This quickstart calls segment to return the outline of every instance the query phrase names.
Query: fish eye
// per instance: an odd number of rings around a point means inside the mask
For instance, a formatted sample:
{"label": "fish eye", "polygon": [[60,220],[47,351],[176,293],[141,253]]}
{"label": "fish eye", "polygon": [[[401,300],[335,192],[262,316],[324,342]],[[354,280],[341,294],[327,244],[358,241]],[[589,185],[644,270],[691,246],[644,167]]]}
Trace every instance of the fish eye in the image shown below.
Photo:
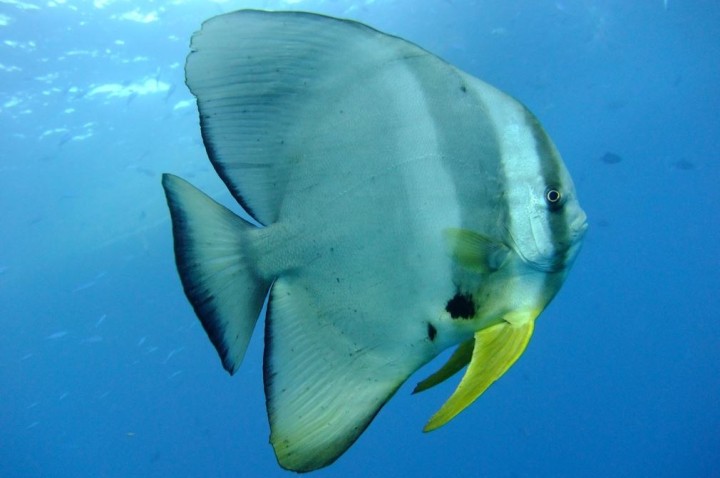
{"label": "fish eye", "polygon": [[559,189],[554,187],[548,187],[545,192],[545,199],[547,203],[551,210],[555,210],[559,209],[562,205],[563,201],[562,202],[563,196]]}

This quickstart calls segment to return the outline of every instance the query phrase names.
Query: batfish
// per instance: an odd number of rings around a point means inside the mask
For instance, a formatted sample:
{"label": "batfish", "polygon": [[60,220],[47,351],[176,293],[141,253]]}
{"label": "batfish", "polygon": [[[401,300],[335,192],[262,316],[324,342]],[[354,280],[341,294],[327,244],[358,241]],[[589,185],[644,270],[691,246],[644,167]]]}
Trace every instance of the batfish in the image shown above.
{"label": "batfish", "polygon": [[247,222],[181,178],[165,173],[162,181],[171,213],[176,263],[185,293],[228,372],[233,375],[240,365],[266,297],[268,301],[264,324],[264,383],[272,444],[280,466],[303,473],[329,465],[349,448],[408,377],[448,347],[458,346],[447,363],[415,389],[425,390],[468,366],[454,393],[425,426],[426,432],[444,425],[475,400],[519,358],[530,340],[536,318],[558,292],[580,247],[587,224],[571,179],[557,149],[534,115],[518,101],[413,44],[356,22],[307,13],[242,10],[208,19],[194,35],[185,68],[187,85],[197,100],[202,136],[210,161],[232,195],[257,224]]}

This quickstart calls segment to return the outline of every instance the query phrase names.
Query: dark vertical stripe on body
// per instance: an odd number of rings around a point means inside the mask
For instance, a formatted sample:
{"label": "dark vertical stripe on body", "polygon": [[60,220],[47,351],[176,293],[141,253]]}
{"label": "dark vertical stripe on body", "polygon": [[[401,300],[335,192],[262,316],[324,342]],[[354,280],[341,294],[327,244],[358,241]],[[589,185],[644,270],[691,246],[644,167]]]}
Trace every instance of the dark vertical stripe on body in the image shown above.
{"label": "dark vertical stripe on body", "polygon": [[[563,195],[568,193],[563,190],[562,171],[562,161],[555,147],[537,118],[523,105],[526,122],[532,133],[535,143],[536,152],[540,161],[542,175],[545,188],[543,194],[550,188],[557,188]],[[547,208],[547,219],[551,229],[553,243],[556,255],[553,259],[553,265],[563,265],[566,261],[570,236],[566,211],[564,207],[553,209]],[[555,246],[563,246],[559,249]]]}
{"label": "dark vertical stripe on body", "polygon": [[501,226],[509,221],[508,206],[504,196],[506,178],[502,172],[500,147],[495,126],[486,111],[490,108],[484,102],[472,83],[478,80],[464,75],[450,66],[438,70],[438,63],[444,63],[436,57],[420,57],[415,64],[413,59],[408,59],[409,69],[422,87],[428,111],[437,127],[438,158],[455,186],[456,200],[460,207],[461,223],[454,226],[475,231],[494,238],[503,239],[505,232]]}

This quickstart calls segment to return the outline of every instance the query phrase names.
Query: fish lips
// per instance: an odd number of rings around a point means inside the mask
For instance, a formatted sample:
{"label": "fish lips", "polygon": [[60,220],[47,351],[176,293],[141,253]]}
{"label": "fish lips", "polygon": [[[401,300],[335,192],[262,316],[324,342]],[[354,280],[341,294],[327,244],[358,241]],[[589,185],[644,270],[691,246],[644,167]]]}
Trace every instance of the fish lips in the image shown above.
{"label": "fish lips", "polygon": [[569,225],[569,233],[566,241],[553,243],[552,251],[547,254],[535,258],[531,258],[523,254],[522,250],[515,243],[513,249],[523,262],[533,269],[543,272],[550,273],[556,273],[570,268],[581,248],[588,226],[586,214],[582,213],[574,222]]}

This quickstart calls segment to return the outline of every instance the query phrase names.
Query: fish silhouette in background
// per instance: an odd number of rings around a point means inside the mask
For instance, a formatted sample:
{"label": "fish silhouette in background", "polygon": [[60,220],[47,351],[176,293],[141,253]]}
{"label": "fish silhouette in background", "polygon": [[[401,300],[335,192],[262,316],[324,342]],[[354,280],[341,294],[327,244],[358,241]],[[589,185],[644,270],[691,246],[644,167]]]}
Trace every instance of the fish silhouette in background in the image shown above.
{"label": "fish silhouette in background", "polygon": [[171,214],[177,267],[186,294],[229,374],[238,371],[265,298],[269,295],[265,326],[264,379],[272,444],[281,467],[304,472],[327,466],[348,449],[407,378],[448,347],[458,346],[446,365],[418,385],[416,392],[427,389],[468,366],[456,390],[424,428],[426,432],[443,425],[468,406],[517,360],[530,340],[536,318],[558,292],[579,249],[587,225],[571,179],[555,147],[537,119],[519,102],[415,45],[356,22],[307,13],[243,10],[211,18],[194,34],[186,66],[186,83],[197,99],[202,135],[210,161],[237,201],[262,227],[250,224],[179,177],[165,173],[162,180]]}

